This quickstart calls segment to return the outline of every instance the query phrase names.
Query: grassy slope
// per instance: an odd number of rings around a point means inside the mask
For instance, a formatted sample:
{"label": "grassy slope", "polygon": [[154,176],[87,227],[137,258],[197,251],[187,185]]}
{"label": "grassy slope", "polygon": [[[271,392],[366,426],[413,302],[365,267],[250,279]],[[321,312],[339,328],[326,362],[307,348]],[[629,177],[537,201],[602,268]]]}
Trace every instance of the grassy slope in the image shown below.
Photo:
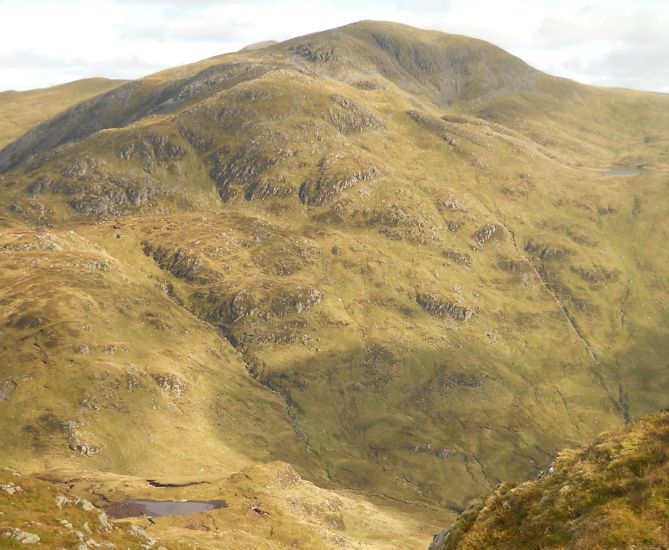
{"label": "grassy slope", "polygon": [[90,78],[48,88],[21,92],[12,91],[0,92],[0,149],[16,140],[34,127],[57,115],[72,106],[87,99],[110,90],[121,85],[125,81],[113,80],[101,78]]}
{"label": "grassy slope", "polygon": [[[666,97],[620,91],[603,92],[533,73],[518,60],[505,60],[513,69],[502,88],[513,93],[473,103],[468,100],[500,85],[489,69],[498,65],[501,51],[467,39],[367,23],[259,51],[213,59],[145,79],[123,109],[135,109],[149,98],[187,98],[149,107],[155,113],[125,128],[105,130],[47,159],[1,176],[9,230],[3,238],[3,347],[12,353],[6,377],[16,384],[11,415],[2,415],[12,464],[39,466],[36,450],[50,468],[72,464],[127,474],[197,476],[202,469],[226,474],[255,461],[283,459],[317,483],[456,510],[503,479],[520,480],[544,467],[556,450],[663,406],[668,383],[661,359],[667,354],[665,216],[666,157]],[[429,314],[416,300],[428,292],[473,312],[468,322]],[[616,161],[648,164],[648,169],[636,178],[607,179],[594,171]],[[441,79],[444,60],[464,49],[473,53],[475,71]],[[82,441],[102,447],[94,457],[73,455],[63,421],[77,420]],[[108,109],[104,99],[63,120],[87,121],[93,108],[103,108],[110,122],[128,124],[132,113]],[[378,174],[341,192],[336,185],[373,167]],[[482,244],[476,238],[487,223],[499,226],[495,238]],[[184,396],[158,377],[172,374],[187,384]],[[452,251],[469,254],[468,265],[453,261]],[[320,292],[319,303],[307,303],[310,291]],[[345,107],[331,98],[336,95],[353,102]],[[138,371],[139,390],[128,387]],[[303,181],[309,197],[298,198]],[[84,135],[76,123],[71,135]]]}
{"label": "grassy slope", "polygon": [[602,435],[594,442],[580,449],[563,451],[556,457],[552,473],[538,480],[517,485],[504,483],[487,499],[473,503],[455,523],[447,540],[433,545],[434,550],[494,548],[504,549],[527,548],[561,549],[640,548],[660,548],[669,545],[669,413],[665,412],[657,416],[641,419],[625,430]]}

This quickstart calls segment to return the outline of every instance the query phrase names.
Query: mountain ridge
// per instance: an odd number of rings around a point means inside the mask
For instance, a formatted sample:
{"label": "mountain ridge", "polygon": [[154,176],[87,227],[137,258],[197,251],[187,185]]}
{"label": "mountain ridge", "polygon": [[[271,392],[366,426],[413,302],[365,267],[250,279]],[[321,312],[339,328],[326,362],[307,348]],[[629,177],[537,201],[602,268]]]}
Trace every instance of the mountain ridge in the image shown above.
{"label": "mountain ridge", "polygon": [[[109,476],[194,479],[202,470],[217,480],[254,465],[281,460],[324,490],[380,499],[400,517],[420,516],[426,525],[439,525],[435,514],[453,514],[503,481],[522,481],[544,469],[559,450],[665,406],[667,337],[665,233],[669,101],[651,94],[596,89],[538,73],[494,47],[410,27],[365,22],[240,54],[230,54],[144,78],[79,104],[0,152],[1,272],[3,378],[0,424],[6,466],[26,470],[82,468],[109,484]],[[628,179],[603,175],[611,164],[642,168]]]}

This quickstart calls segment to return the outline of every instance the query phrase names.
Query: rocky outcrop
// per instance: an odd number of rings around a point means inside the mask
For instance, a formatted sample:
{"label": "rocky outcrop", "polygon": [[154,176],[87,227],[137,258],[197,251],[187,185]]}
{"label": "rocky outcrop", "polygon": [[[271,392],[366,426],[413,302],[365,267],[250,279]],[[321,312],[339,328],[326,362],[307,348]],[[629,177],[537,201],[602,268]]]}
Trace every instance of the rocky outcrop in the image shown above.
{"label": "rocky outcrop", "polygon": [[594,287],[600,287],[612,282],[618,281],[620,277],[620,271],[610,271],[598,266],[596,266],[589,268],[582,266],[571,266],[570,268],[572,272],[576,274],[588,283]]}
{"label": "rocky outcrop", "polygon": [[153,374],[152,378],[160,388],[172,394],[177,397],[183,396],[187,390],[187,384],[179,377],[173,373],[168,373],[166,374]]}
{"label": "rocky outcrop", "polygon": [[383,124],[372,112],[351,100],[338,95],[332,95],[330,98],[335,105],[329,109],[329,118],[333,125],[342,133],[359,133],[369,129],[382,128]]}
{"label": "rocky outcrop", "polygon": [[444,141],[453,147],[457,147],[458,143],[455,137],[449,134],[447,127],[440,119],[434,118],[414,110],[406,111],[406,115],[418,125],[427,131],[440,137]]}
{"label": "rocky outcrop", "polygon": [[570,250],[558,245],[546,244],[534,241],[528,241],[524,248],[526,252],[527,252],[537,259],[546,262],[556,260],[562,260],[574,253]]}
{"label": "rocky outcrop", "polygon": [[468,205],[463,202],[456,199],[446,199],[439,202],[439,207],[449,211],[460,212],[467,212],[469,208]]}
{"label": "rocky outcrop", "polygon": [[44,193],[60,194],[70,198],[69,205],[82,216],[93,216],[102,218],[119,216],[133,209],[140,208],[150,204],[153,199],[167,194],[167,189],[165,185],[153,182],[136,180],[128,176],[119,176],[105,174],[99,171],[91,171],[87,168],[89,164],[82,161],[77,161],[67,167],[63,173],[73,174],[59,179],[43,176],[39,177],[28,186],[27,191],[35,198]]}
{"label": "rocky outcrop", "polygon": [[468,265],[471,264],[471,258],[470,254],[461,252],[454,250],[446,250],[442,253],[446,258],[458,264]]}
{"label": "rocky outcrop", "polygon": [[212,137],[203,135],[190,128],[179,126],[179,132],[182,137],[187,140],[196,152],[203,154],[211,150],[215,143],[215,141]]}
{"label": "rocky outcrop", "polygon": [[220,197],[226,202],[242,193],[246,200],[260,200],[272,197],[286,197],[294,193],[294,189],[283,181],[283,177],[279,174],[275,180],[268,176],[268,171],[284,160],[291,158],[294,154],[293,150],[283,149],[276,151],[276,155],[271,155],[255,146],[251,146],[247,148],[241,148],[231,159],[224,156],[214,156],[213,167],[210,172],[210,177],[215,183]]}
{"label": "rocky outcrop", "polygon": [[166,136],[161,136],[151,133],[145,136],[123,144],[118,150],[117,154],[119,159],[126,161],[137,160],[141,165],[144,171],[149,174],[153,173],[156,165],[164,166],[170,161],[174,162],[183,159],[186,155],[186,151],[179,145]]}
{"label": "rocky outcrop", "polygon": [[147,243],[143,243],[143,248],[144,254],[152,258],[163,270],[168,271],[174,276],[185,280],[189,282],[209,282],[208,278],[202,278],[201,275],[203,264],[203,260],[192,251],[184,249],[173,250],[159,246],[155,247]]}
{"label": "rocky outcrop", "polygon": [[370,164],[355,156],[342,152],[329,155],[321,160],[318,174],[315,179],[305,181],[300,188],[299,195],[302,203],[312,206],[320,206],[331,201],[343,191],[363,182],[372,180],[380,174],[380,170],[375,166]]}
{"label": "rocky outcrop", "polygon": [[293,313],[299,313],[320,303],[322,299],[322,293],[316,289],[304,287],[296,288],[280,288],[271,293],[256,289],[243,289],[237,293],[231,301],[229,307],[229,318],[232,323],[236,323],[245,318],[253,317],[270,318],[281,318]]}
{"label": "rocky outcrop", "polygon": [[16,389],[17,385],[13,380],[5,380],[0,387],[0,403],[7,400],[13,393]]}
{"label": "rocky outcrop", "polygon": [[497,259],[497,266],[502,270],[506,272],[513,273],[527,273],[532,271],[532,266],[528,261],[515,259],[504,256],[499,256]]}
{"label": "rocky outcrop", "polygon": [[7,539],[14,540],[22,544],[35,544],[40,543],[40,538],[38,535],[27,532],[17,528],[14,528],[7,531],[3,532],[2,536]]}
{"label": "rocky outcrop", "polygon": [[0,490],[10,495],[13,495],[19,493],[24,492],[23,488],[21,486],[17,485],[12,482],[10,482],[6,484],[0,484]]}
{"label": "rocky outcrop", "polygon": [[482,245],[488,242],[493,239],[499,239],[503,238],[504,231],[502,226],[494,223],[489,223],[480,228],[475,234],[474,237],[475,241],[480,245]]}
{"label": "rocky outcrop", "polygon": [[332,47],[322,47],[315,43],[302,43],[290,47],[288,51],[292,52],[303,59],[311,63],[327,63],[333,60],[335,57],[336,48]]}
{"label": "rocky outcrop", "polygon": [[432,316],[447,316],[458,321],[465,321],[470,319],[472,315],[472,311],[464,307],[459,306],[449,301],[445,300],[435,293],[419,293],[416,297],[416,302],[420,305]]}
{"label": "rocky outcrop", "polygon": [[90,457],[95,455],[102,449],[98,446],[88,442],[82,441],[82,435],[78,429],[82,426],[75,421],[69,420],[61,423],[62,431],[67,435],[69,442],[69,448],[74,451],[84,456]]}

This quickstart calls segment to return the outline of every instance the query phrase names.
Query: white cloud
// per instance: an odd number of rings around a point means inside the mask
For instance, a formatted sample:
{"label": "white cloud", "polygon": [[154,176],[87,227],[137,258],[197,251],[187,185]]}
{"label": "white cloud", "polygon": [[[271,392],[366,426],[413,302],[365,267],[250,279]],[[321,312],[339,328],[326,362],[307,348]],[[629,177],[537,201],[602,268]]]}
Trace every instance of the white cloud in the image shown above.
{"label": "white cloud", "polygon": [[503,47],[541,70],[591,83],[663,90],[669,86],[669,3],[664,0],[591,0],[586,4],[579,0],[384,0],[328,0],[320,2],[295,0],[0,0],[0,89],[25,89],[90,76],[102,76],[135,78],[147,73],[238,49],[247,44],[269,39],[284,39],[341,25],[363,19],[393,20],[413,25],[482,38]]}

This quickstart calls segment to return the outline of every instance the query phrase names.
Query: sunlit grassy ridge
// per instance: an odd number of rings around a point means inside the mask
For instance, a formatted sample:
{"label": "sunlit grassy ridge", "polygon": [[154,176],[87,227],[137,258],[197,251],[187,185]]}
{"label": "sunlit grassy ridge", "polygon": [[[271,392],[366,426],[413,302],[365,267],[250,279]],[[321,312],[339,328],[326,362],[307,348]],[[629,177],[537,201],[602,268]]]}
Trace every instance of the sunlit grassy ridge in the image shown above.
{"label": "sunlit grassy ridge", "polygon": [[[544,75],[487,43],[390,24],[366,22],[253,51],[218,57],[136,81],[78,105],[0,152],[3,224],[0,289],[5,398],[0,404],[0,433],[10,466],[80,467],[136,476],[224,476],[259,461],[284,460],[321,487],[382,496],[415,510],[459,510],[503,480],[523,480],[546,467],[558,450],[665,406],[668,378],[666,206],[669,99],[660,95],[592,88]],[[601,173],[613,164],[645,166],[640,176],[609,178]]]}
{"label": "sunlit grassy ridge", "polygon": [[560,452],[548,473],[541,479],[520,484],[501,484],[489,498],[472,503],[453,526],[448,537],[444,536],[431,547],[435,550],[497,548],[501,549],[530,548],[663,548],[669,543],[669,412],[653,417],[643,418],[625,430],[603,435],[586,447]]}
{"label": "sunlit grassy ridge", "polygon": [[123,81],[100,78],[90,78],[58,86],[25,92],[7,91],[0,92],[0,149],[19,138],[34,127],[59,114],[70,107],[84,100],[110,90],[121,85]]}

